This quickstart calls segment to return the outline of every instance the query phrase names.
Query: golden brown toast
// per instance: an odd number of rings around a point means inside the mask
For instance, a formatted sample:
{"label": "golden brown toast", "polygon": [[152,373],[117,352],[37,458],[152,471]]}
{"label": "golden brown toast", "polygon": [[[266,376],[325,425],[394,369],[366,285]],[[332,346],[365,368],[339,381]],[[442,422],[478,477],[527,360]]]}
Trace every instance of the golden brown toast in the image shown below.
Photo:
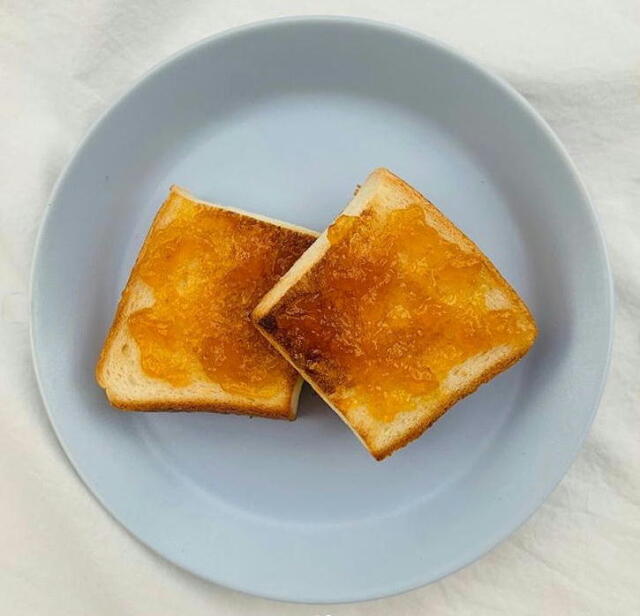
{"label": "golden brown toast", "polygon": [[378,169],[371,174],[345,210],[264,297],[251,316],[264,335],[295,367],[356,434],[375,458],[382,459],[416,438],[457,401],[516,362],[530,349],[537,335],[535,321],[524,303],[479,248],[422,195],[386,169]]}
{"label": "golden brown toast", "polygon": [[314,241],[318,234],[302,228],[197,200],[178,187],[172,187],[169,196],[158,212],[141,249],[119,303],[113,324],[106,338],[96,369],[96,380],[105,390],[111,404],[122,409],[151,411],[170,410],[212,411],[294,419],[301,382],[297,372],[258,334],[248,315],[260,298]]}

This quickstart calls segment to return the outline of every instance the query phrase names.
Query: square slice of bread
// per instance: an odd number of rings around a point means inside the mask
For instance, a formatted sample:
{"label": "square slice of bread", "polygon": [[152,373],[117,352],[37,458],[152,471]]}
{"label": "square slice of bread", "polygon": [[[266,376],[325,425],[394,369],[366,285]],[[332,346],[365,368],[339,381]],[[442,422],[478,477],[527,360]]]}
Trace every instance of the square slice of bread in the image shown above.
{"label": "square slice of bread", "polygon": [[237,210],[203,202],[174,186],[155,218],[141,249],[121,298],[97,364],[96,377],[112,405],[122,409],[145,411],[181,410],[247,414],[275,418],[295,419],[301,381],[297,373],[257,332],[250,319],[250,312],[262,296],[315,240],[317,234],[309,230]]}
{"label": "square slice of bread", "polygon": [[345,210],[265,296],[253,312],[253,320],[264,335],[285,356],[349,426],[376,459],[382,459],[419,436],[453,404],[519,360],[532,345],[538,333],[533,317],[521,299],[477,246],[420,193],[386,169],[377,169],[369,176]]}

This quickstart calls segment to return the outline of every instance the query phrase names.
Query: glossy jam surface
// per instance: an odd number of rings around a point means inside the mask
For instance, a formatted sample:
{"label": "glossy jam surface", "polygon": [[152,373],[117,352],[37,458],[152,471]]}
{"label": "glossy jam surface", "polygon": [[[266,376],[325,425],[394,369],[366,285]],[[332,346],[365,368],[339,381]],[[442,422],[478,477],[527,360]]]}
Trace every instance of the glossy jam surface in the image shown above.
{"label": "glossy jam surface", "polygon": [[138,264],[138,275],[153,290],[154,304],[130,314],[128,321],[129,329],[140,350],[143,370],[150,376],[164,380],[176,386],[187,385],[197,379],[211,379],[229,393],[270,396],[283,387],[290,388],[296,377],[286,362],[274,351],[249,320],[250,311],[275,282],[313,241],[313,237],[256,220],[231,212],[195,203],[181,197],[173,196],[182,200],[178,214],[168,225],[153,230],[153,235]]}
{"label": "glossy jam surface", "polygon": [[330,246],[324,257],[311,271],[307,279],[288,293],[273,311],[275,336],[327,392],[339,408],[346,410],[364,404],[376,420],[391,421],[398,412],[412,409],[421,401],[435,393],[452,368],[470,358],[502,344],[529,345],[535,336],[535,326],[520,301],[508,293],[508,288],[480,254],[466,252],[427,223],[423,207],[417,204],[382,215],[370,208],[359,217],[341,216],[328,230]]}

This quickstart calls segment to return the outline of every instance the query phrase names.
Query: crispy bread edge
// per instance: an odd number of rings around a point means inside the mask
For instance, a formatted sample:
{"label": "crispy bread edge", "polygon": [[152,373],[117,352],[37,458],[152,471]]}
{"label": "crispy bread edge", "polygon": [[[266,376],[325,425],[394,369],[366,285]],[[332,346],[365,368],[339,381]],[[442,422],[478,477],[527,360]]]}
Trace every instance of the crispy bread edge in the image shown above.
{"label": "crispy bread edge", "polygon": [[[228,404],[220,403],[212,405],[210,401],[197,399],[182,401],[178,403],[157,401],[146,403],[129,402],[123,399],[109,398],[110,405],[124,412],[130,411],[167,412],[214,412],[224,414],[234,414],[246,416],[257,416],[266,418],[294,420],[296,416],[294,412],[296,407],[292,404],[288,409],[278,409],[274,411],[269,407],[256,405],[249,410],[244,407]],[[295,387],[299,390],[302,384],[302,379],[298,379]],[[292,400],[298,396],[292,396]]]}

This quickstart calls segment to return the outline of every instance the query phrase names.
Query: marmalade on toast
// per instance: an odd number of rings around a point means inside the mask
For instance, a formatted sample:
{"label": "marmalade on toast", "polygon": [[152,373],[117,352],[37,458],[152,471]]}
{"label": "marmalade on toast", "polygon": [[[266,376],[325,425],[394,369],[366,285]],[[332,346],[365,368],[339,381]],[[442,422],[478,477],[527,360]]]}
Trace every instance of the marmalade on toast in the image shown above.
{"label": "marmalade on toast", "polygon": [[314,240],[312,236],[233,212],[185,200],[176,217],[165,226],[155,229],[137,264],[138,275],[153,291],[154,303],[131,314],[128,319],[128,327],[139,348],[142,368],[147,375],[164,380],[175,386],[185,386],[198,379],[210,379],[230,393],[269,396],[298,379],[295,372],[258,332],[249,319],[249,313],[258,301]]}
{"label": "marmalade on toast", "polygon": [[372,206],[358,216],[341,215],[328,230],[329,248],[297,286],[289,290],[260,324],[322,388],[339,409],[348,410],[357,406],[366,406],[372,417],[388,423],[400,412],[417,408],[421,400],[436,395],[450,371],[467,360],[504,344],[527,347],[535,340],[536,329],[526,309],[512,291],[504,292],[506,284],[483,254],[466,251],[456,241],[451,241],[428,223],[422,206],[418,203],[384,213]]}

